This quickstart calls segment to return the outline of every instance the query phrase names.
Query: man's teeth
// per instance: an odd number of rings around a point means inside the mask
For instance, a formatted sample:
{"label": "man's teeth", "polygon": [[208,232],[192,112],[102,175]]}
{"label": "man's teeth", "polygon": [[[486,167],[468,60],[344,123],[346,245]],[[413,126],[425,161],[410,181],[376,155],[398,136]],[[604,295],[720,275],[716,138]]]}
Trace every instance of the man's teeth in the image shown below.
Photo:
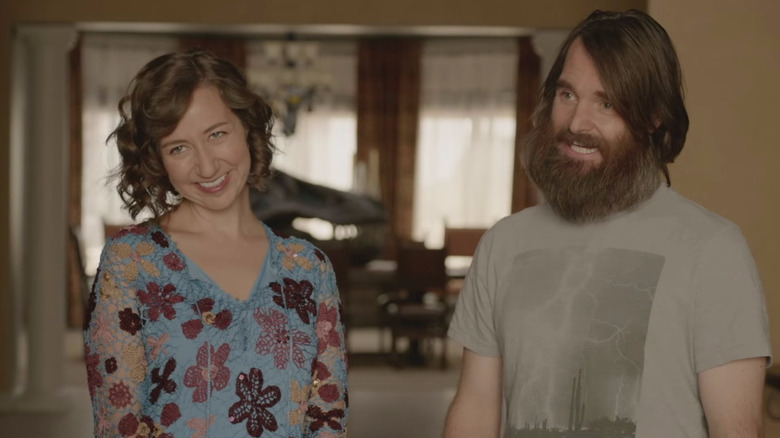
{"label": "man's teeth", "polygon": [[220,185],[225,179],[227,175],[228,174],[223,174],[222,176],[215,180],[210,182],[205,182],[197,183],[200,185],[205,188],[214,188]]}
{"label": "man's teeth", "polygon": [[572,144],[571,147],[572,150],[580,154],[591,154],[597,152],[597,148],[593,148],[585,147],[574,144]]}

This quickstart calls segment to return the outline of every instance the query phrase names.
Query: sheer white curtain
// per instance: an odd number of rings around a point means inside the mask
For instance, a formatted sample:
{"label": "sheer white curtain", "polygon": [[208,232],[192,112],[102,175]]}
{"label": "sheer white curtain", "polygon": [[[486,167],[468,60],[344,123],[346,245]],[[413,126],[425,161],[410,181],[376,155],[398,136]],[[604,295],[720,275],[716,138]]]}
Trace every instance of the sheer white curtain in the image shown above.
{"label": "sheer white curtain", "polygon": [[485,39],[481,40],[433,40],[426,42],[423,49],[420,118],[418,139],[413,224],[413,237],[431,247],[440,247],[443,243],[443,226],[487,227],[510,212],[514,153],[517,58],[517,42],[513,39]]}
{"label": "sheer white curtain", "polygon": [[117,106],[120,99],[126,92],[129,82],[142,66],[155,57],[177,49],[177,39],[173,37],[86,34],[82,41],[83,109],[82,129],[83,145],[82,190],[82,218],[81,227],[85,256],[85,268],[89,274],[94,274],[104,242],[103,223],[121,224],[132,222],[129,216],[122,208],[122,204],[113,184],[108,183],[107,177],[119,162],[119,155],[114,141],[106,143],[107,138],[120,121]]}
{"label": "sheer white curtain", "polygon": [[[357,139],[356,117],[357,60],[356,42],[352,41],[322,41],[318,44],[318,55],[314,63],[315,70],[325,77],[330,89],[314,100],[311,113],[302,107],[299,111],[295,133],[287,138],[281,132],[281,121],[275,125],[275,144],[279,151],[272,162],[274,168],[306,181],[342,190],[351,190],[353,180],[353,165]],[[248,41],[247,50],[247,75],[251,77],[253,71],[263,69],[265,64],[263,40]],[[303,229],[319,239],[332,239],[332,225],[316,220],[304,221],[296,221],[295,226]]]}

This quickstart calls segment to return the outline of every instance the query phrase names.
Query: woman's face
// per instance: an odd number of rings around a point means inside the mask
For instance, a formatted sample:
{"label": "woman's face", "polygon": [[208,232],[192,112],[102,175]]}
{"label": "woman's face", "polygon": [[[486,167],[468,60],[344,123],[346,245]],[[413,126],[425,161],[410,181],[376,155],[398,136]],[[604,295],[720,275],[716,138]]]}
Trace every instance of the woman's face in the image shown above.
{"label": "woman's face", "polygon": [[224,102],[218,90],[209,84],[197,88],[193,93],[189,107],[173,132],[160,140],[160,153],[171,184],[186,202],[205,209],[215,211],[225,210],[235,205],[239,196],[247,187],[247,180],[251,165],[251,159],[247,142],[247,133],[241,121]]}

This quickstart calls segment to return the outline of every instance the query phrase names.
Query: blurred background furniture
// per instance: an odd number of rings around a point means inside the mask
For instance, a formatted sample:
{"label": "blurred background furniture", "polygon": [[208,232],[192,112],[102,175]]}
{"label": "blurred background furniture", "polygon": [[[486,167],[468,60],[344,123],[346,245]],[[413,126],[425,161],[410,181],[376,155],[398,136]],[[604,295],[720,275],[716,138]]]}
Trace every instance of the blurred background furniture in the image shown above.
{"label": "blurred background furniture", "polygon": [[446,253],[445,263],[447,267],[448,280],[446,287],[446,300],[453,305],[456,300],[459,293],[463,286],[465,276],[469,268],[474,254],[481,238],[488,229],[484,228],[452,227],[445,226],[444,237],[444,249]]}
{"label": "blurred background furniture", "polygon": [[440,364],[442,369],[446,368],[446,335],[450,314],[450,307],[445,299],[447,278],[445,263],[446,253],[444,249],[431,249],[418,242],[402,242],[397,244],[397,265],[395,279],[395,290],[382,296],[379,303],[382,310],[382,324],[390,330],[390,347],[391,359],[396,366],[403,366],[398,347],[399,341],[403,338],[408,339],[407,361],[411,364],[424,364],[426,350],[433,351],[429,341],[436,339],[440,340]]}

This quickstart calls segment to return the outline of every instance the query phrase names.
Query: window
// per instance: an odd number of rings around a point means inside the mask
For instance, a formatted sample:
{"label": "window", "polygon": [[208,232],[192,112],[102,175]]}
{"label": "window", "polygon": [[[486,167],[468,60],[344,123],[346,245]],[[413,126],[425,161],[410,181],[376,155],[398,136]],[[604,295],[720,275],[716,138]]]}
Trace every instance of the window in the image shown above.
{"label": "window", "polygon": [[443,226],[472,227],[488,227],[511,212],[511,201],[515,139],[515,123],[517,55],[516,41],[512,39],[465,40],[431,40],[426,42],[423,49],[419,132],[418,136],[413,224],[413,237],[431,247],[440,247],[443,243]]}

